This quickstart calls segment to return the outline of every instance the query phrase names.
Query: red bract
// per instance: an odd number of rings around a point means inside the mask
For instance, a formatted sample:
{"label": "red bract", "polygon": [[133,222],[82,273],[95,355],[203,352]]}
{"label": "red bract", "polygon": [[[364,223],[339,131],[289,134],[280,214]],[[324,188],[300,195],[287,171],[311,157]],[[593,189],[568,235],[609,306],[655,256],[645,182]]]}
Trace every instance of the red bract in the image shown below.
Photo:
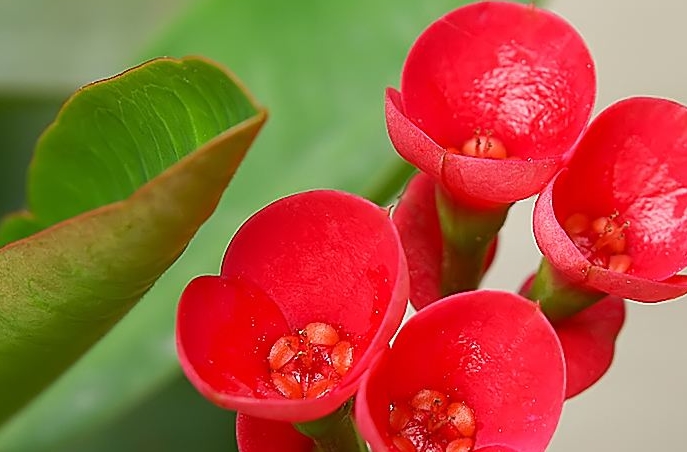
{"label": "red bract", "polygon": [[216,404],[254,416],[291,422],[301,422],[319,418],[335,410],[356,391],[360,377],[374,355],[388,343],[400,324],[408,298],[408,279],[406,263],[397,233],[385,210],[357,196],[333,191],[313,191],[284,198],[259,211],[239,229],[226,251],[220,276],[202,276],[192,281],[182,294],[177,317],[177,346],[183,370],[199,391]]}
{"label": "red bract", "polygon": [[[564,395],[564,364],[560,344],[553,329],[536,304],[517,295],[498,291],[473,291],[450,296],[427,307],[410,319],[402,328],[389,351],[381,356],[364,378],[356,399],[356,420],[361,433],[375,451],[404,450],[398,445],[406,442],[399,435],[415,434],[418,441],[418,427],[395,414],[390,416],[398,407],[403,408],[406,399],[413,398],[413,408],[419,391],[430,390],[445,394],[451,403],[463,403],[474,412],[476,432],[460,432],[466,437],[473,433],[475,451],[492,446],[490,450],[543,451],[550,440],[560,417]],[[447,402],[437,397],[437,406]],[[432,418],[435,428],[440,420]]]}
{"label": "red bract", "polygon": [[595,78],[593,62],[585,43],[571,25],[552,13],[532,6],[501,2],[480,2],[452,11],[425,30],[412,47],[403,69],[400,92],[389,87],[386,94],[386,113],[388,132],[395,147],[401,156],[442,184],[454,197],[476,205],[511,203],[539,192],[562,165],[566,153],[577,139],[590,117],[595,95]]}
{"label": "red bract", "polygon": [[[621,101],[607,108],[594,120],[577,146],[569,167],[561,172],[540,195],[534,210],[534,232],[539,248],[554,268],[573,283],[603,292],[639,301],[651,302],[670,299],[687,293],[687,277],[675,274],[687,265],[687,108],[669,100],[638,97]],[[593,229],[600,222],[602,229]]]}
{"label": "red bract", "polygon": [[[412,178],[405,189],[393,214],[393,220],[398,229],[405,253],[407,258],[410,278],[410,301],[414,308],[419,310],[442,297],[441,283],[442,279],[443,239],[438,217],[435,197],[436,185],[432,178],[422,172]],[[496,248],[496,240],[494,240],[486,259],[484,270],[486,272],[493,260]]]}
{"label": "red bract", "polygon": [[236,438],[239,452],[312,452],[314,448],[314,444],[311,439],[300,433],[289,423],[270,420],[252,417],[238,412],[236,420]]}
{"label": "red bract", "polygon": [[[606,373],[613,361],[615,349],[615,343],[625,321],[625,301],[621,298],[614,296],[606,296],[600,301],[572,316],[553,322],[553,326],[560,340],[566,364],[566,399],[577,395],[590,387],[595,383]],[[533,275],[525,283],[520,291],[521,295],[529,292],[533,279]]]}
{"label": "red bract", "polygon": [[590,307],[573,316],[557,322],[553,325],[561,342],[566,364],[566,398],[570,398],[582,392],[591,386],[603,376],[609,368],[613,360],[616,340],[625,320],[625,308],[623,299],[615,296],[608,296]]}

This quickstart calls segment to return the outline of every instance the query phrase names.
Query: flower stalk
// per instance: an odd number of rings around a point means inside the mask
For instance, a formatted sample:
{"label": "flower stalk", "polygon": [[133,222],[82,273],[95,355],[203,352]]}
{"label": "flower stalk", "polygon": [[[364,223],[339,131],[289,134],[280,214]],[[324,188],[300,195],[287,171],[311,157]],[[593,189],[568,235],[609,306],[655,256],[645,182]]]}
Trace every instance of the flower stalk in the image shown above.
{"label": "flower stalk", "polygon": [[353,400],[350,400],[337,410],[331,414],[315,421],[294,424],[294,427],[302,434],[312,439],[315,445],[314,452],[368,452],[365,441],[360,437],[358,433],[351,415]]}
{"label": "flower stalk", "polygon": [[457,293],[477,289],[486,271],[489,254],[493,249],[497,235],[504,223],[509,209],[512,204],[501,205],[488,210],[472,208],[451,199],[444,191],[437,187],[436,192],[436,205],[443,241],[443,251],[441,281],[441,287],[442,295],[446,296]]}
{"label": "flower stalk", "polygon": [[537,302],[545,315],[552,323],[571,317],[589,307],[605,297],[606,293],[586,288],[581,285],[573,283],[553,267],[546,258],[542,258],[540,266],[534,278],[532,285],[527,294],[527,298]]}

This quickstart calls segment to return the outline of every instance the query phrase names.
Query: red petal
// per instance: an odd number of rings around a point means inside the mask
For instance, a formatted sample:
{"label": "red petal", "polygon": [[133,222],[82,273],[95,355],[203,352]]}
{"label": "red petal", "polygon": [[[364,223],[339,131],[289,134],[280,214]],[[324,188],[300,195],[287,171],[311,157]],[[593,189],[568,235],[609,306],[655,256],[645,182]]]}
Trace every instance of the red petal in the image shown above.
{"label": "red petal", "polygon": [[252,417],[238,412],[236,420],[236,438],[239,452],[312,452],[314,445],[312,440],[298,432],[290,423],[275,421]]}
{"label": "red petal", "polygon": [[398,205],[393,212],[393,220],[398,230],[407,259],[410,279],[410,301],[417,311],[441,298],[441,280],[443,245],[443,241],[436,208],[435,195],[436,190],[434,181],[424,173],[419,173],[411,179],[401,197]]}
{"label": "red petal", "polygon": [[674,299],[687,293],[687,276],[679,275],[674,276],[661,281],[654,281],[630,274],[625,274],[613,272],[602,267],[592,266],[589,270],[586,284],[603,292],[624,298],[644,302],[656,302]]}
{"label": "red petal", "polygon": [[576,148],[567,173],[558,177],[553,188],[553,206],[557,219],[561,222],[574,213],[581,212],[595,218],[609,215],[617,209],[623,221],[627,220],[631,223],[624,232],[628,246],[626,253],[633,259],[629,275],[652,280],[664,280],[687,266],[687,107],[665,99],[635,97],[618,102],[606,109],[594,120]]}
{"label": "red petal", "polygon": [[[406,263],[397,232],[386,210],[356,196],[334,191],[314,191],[291,196],[275,202],[257,213],[240,228],[226,252],[221,277],[201,277],[191,282],[182,296],[178,310],[177,341],[182,367],[194,385],[213,402],[221,406],[255,416],[294,422],[311,420],[328,414],[353,395],[363,372],[379,349],[386,346],[400,324],[408,297],[408,279]],[[314,322],[323,322],[333,326],[354,348],[354,363],[336,387],[319,399],[288,400],[277,393],[271,383],[267,358],[276,340]]]}
{"label": "red petal", "polygon": [[356,399],[356,417],[361,434],[372,446],[372,450],[386,450],[393,434],[389,426],[389,404],[394,401],[406,399],[421,389],[428,388],[444,391],[456,400],[463,400],[474,410],[477,421],[476,448],[501,445],[517,450],[543,451],[551,438],[560,416],[564,394],[564,364],[560,344],[551,326],[535,304],[517,295],[496,291],[476,291],[450,296],[429,306],[410,319],[400,331],[391,350],[381,356],[364,379]]}
{"label": "red petal", "polygon": [[227,249],[223,263],[222,275],[248,279],[263,289],[280,308],[292,328],[301,328],[315,320],[337,326],[355,338],[355,346],[366,346],[378,336],[384,345],[397,328],[405,308],[407,280],[405,257],[395,228],[386,210],[356,196],[339,192],[322,190],[305,193],[284,198],[264,208],[248,220],[239,230]]}
{"label": "red petal", "polygon": [[449,153],[430,138],[404,115],[400,106],[400,92],[388,88],[386,100],[386,113],[388,133],[398,153],[415,166],[431,176],[456,198],[476,207],[491,207],[496,204],[504,204],[527,198],[540,191],[557,171],[561,163],[561,158],[532,158],[512,160],[499,160],[468,157]]}
{"label": "red petal", "polygon": [[620,297],[608,296],[590,307],[571,317],[559,322],[554,327],[562,344],[566,365],[566,398],[570,398],[580,393],[592,385],[604,375],[612,363],[615,349],[615,342],[625,320],[625,301]]}
{"label": "red petal", "polygon": [[564,175],[565,169],[545,189],[539,196],[536,201],[533,214],[533,230],[536,242],[542,253],[557,270],[574,282],[583,283],[591,266],[590,262],[585,258],[566,233],[559,222],[554,213],[552,194],[552,188],[559,177]]}
{"label": "red petal", "polygon": [[250,404],[253,396],[271,386],[265,384],[269,379],[269,367],[267,360],[272,344],[290,330],[278,307],[260,291],[238,281],[216,276],[202,276],[193,280],[185,289],[180,300],[177,318],[177,347],[182,367],[191,382],[208,398],[222,405],[222,398],[231,393]]}

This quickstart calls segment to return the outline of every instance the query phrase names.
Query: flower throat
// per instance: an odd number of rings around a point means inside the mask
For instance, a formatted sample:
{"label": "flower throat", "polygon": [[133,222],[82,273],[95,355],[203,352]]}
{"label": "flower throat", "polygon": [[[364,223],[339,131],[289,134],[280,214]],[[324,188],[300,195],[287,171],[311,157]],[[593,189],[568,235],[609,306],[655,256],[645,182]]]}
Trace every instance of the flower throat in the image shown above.
{"label": "flower throat", "polygon": [[291,399],[304,399],[317,398],[323,396],[332,390],[351,367],[353,362],[353,347],[350,342],[342,340],[334,327],[326,323],[316,322],[307,325],[293,335],[287,335],[280,338],[275,342],[271,349],[267,360],[269,364],[271,380],[276,390],[285,397]]}

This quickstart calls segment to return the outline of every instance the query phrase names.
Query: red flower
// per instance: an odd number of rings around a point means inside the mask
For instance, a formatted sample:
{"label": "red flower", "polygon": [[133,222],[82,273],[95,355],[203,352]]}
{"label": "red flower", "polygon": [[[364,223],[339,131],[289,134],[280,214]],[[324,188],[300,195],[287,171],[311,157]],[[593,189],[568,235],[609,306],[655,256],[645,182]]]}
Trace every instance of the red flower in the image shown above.
{"label": "red flower", "polygon": [[239,452],[312,452],[314,448],[314,443],[311,439],[297,431],[291,423],[276,421],[248,416],[242,413],[238,413],[236,419],[236,438]]}
{"label": "red flower", "polygon": [[534,303],[517,295],[498,291],[473,291],[450,296],[423,309],[404,325],[390,350],[379,358],[364,379],[356,399],[356,420],[361,433],[375,451],[397,450],[402,452],[416,450],[464,450],[474,442],[474,450],[508,450],[543,451],[550,440],[560,417],[564,395],[564,364],[560,344],[550,324]]}
{"label": "red flower", "polygon": [[[411,179],[403,193],[393,215],[393,220],[398,229],[408,263],[410,282],[410,302],[417,311],[442,298],[442,274],[444,270],[442,266],[444,243],[435,202],[436,185],[430,176],[423,173],[419,173]],[[496,249],[496,240],[494,240],[486,257],[484,272],[488,269],[493,261]]]}
{"label": "red flower", "polygon": [[199,276],[186,287],[179,304],[177,323],[177,346],[183,371],[198,390],[217,405],[253,416],[292,422],[313,420],[332,412],[355,393],[362,373],[379,350],[386,346],[400,324],[406,305],[408,293],[407,267],[398,236],[386,210],[356,196],[334,191],[313,191],[284,198],[259,211],[240,228],[226,251],[220,276]]}
{"label": "red flower", "polygon": [[687,108],[668,100],[640,97],[623,100],[607,108],[594,120],[577,146],[570,164],[546,188],[537,200],[534,211],[534,234],[540,249],[552,266],[573,284],[625,298],[647,302],[671,299],[687,293],[687,277],[675,274],[687,265]]}
{"label": "red flower", "polygon": [[[551,322],[561,342],[566,365],[566,399],[571,398],[589,388],[595,383],[606,373],[613,361],[615,349],[615,343],[625,320],[625,303],[623,299],[615,296],[606,296],[598,302],[571,316]],[[527,279],[520,291],[523,295],[529,293],[534,275]]]}
{"label": "red flower", "polygon": [[386,116],[389,135],[397,151],[407,160],[442,184],[453,197],[475,205],[505,204],[526,198],[540,191],[562,165],[566,154],[577,139],[590,117],[595,95],[595,77],[592,59],[581,37],[567,22],[552,13],[532,6],[501,2],[480,2],[455,10],[432,24],[418,39],[408,55],[402,74],[400,92],[389,87],[386,94]]}

